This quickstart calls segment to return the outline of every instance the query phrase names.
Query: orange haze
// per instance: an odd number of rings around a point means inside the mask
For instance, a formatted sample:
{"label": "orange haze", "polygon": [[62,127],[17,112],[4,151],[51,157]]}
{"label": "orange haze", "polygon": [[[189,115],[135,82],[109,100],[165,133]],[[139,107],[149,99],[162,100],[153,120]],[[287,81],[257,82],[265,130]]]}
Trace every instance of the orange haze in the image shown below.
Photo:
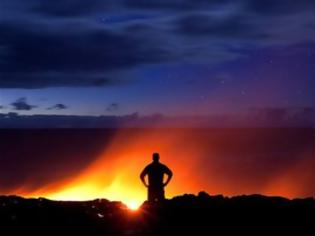
{"label": "orange haze", "polygon": [[[242,135],[238,140],[234,140],[230,135],[220,134],[215,138],[199,137],[194,130],[184,129],[135,129],[118,131],[112,141],[97,159],[76,176],[65,181],[57,181],[32,192],[28,192],[21,188],[13,193],[31,197],[43,196],[51,199],[66,200],[88,200],[98,198],[104,198],[121,201],[130,206],[140,205],[146,198],[146,190],[139,180],[139,174],[145,165],[151,161],[152,152],[159,152],[161,156],[161,161],[170,167],[174,173],[173,179],[166,190],[167,197],[185,193],[196,193],[204,189],[211,194],[217,194],[221,193],[226,195],[259,193],[273,195],[280,195],[291,197],[307,194],[297,187],[301,185],[299,181],[309,181],[314,175],[304,176],[300,178],[296,178],[308,165],[302,161],[293,167],[287,164],[280,168],[273,168],[273,162],[255,163],[245,151],[239,150],[242,145]],[[220,135],[224,137],[226,147],[216,143]],[[231,153],[240,151],[243,156],[239,158],[234,157]],[[311,169],[306,173],[312,173]]]}

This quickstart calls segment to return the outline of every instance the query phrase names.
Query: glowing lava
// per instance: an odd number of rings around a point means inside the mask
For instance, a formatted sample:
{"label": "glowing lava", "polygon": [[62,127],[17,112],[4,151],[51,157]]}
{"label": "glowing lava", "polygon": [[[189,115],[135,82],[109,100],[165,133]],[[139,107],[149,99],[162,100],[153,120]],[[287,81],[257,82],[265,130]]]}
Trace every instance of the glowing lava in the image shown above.
{"label": "glowing lava", "polygon": [[[187,170],[194,167],[192,160],[182,160],[171,157],[177,155],[184,157],[190,155],[190,151],[188,147],[183,151],[174,149],[174,146],[180,145],[178,137],[185,138],[185,134],[173,134],[171,133],[167,136],[163,135],[157,130],[154,132],[151,131],[147,133],[133,131],[127,135],[124,133],[118,133],[111,143],[95,162],[90,164],[86,169],[71,180],[66,182],[59,182],[44,187],[34,192],[28,193],[22,192],[16,194],[31,197],[43,196],[50,199],[59,200],[88,200],[100,198],[104,198],[114,201],[120,201],[124,203],[131,209],[137,209],[146,199],[146,193],[147,189],[140,183],[139,175],[142,170],[151,160],[152,152],[158,150],[161,154],[161,161],[167,164],[172,169],[176,169],[176,175],[174,183],[171,182],[166,191],[166,196],[170,197],[176,194],[191,191],[194,185],[194,180],[187,178]],[[186,184],[178,184],[181,182]]]}
{"label": "glowing lava", "polygon": [[138,210],[141,205],[141,202],[139,205],[139,202],[133,200],[129,200],[131,201],[125,202],[125,203],[128,208],[133,211],[134,211]]}
{"label": "glowing lava", "polygon": [[237,132],[210,131],[182,129],[136,129],[130,130],[126,129],[120,131],[114,136],[109,145],[104,145],[104,151],[80,173],[68,180],[57,180],[53,183],[47,184],[35,191],[28,191],[27,184],[9,193],[29,197],[44,197],[55,200],[89,200],[103,198],[114,201],[121,201],[131,209],[136,209],[146,200],[147,190],[140,181],[139,176],[144,167],[151,162],[152,152],[159,152],[161,156],[161,161],[174,171],[174,177],[166,189],[166,198],[187,193],[197,193],[204,190],[211,194],[216,194],[220,193],[228,196],[242,194],[261,193],[271,195],[279,195],[291,197],[298,196],[307,196],[312,194],[312,190],[306,191],[313,182],[313,149],[309,152],[307,160],[300,162],[293,162],[292,168],[290,165],[264,171],[268,166],[273,167],[268,160],[261,159],[262,155],[256,149],[267,148],[271,145],[268,141],[268,146],[259,145],[260,139],[255,140],[254,137],[259,137],[255,130],[247,135],[247,139],[240,138],[245,134]]}

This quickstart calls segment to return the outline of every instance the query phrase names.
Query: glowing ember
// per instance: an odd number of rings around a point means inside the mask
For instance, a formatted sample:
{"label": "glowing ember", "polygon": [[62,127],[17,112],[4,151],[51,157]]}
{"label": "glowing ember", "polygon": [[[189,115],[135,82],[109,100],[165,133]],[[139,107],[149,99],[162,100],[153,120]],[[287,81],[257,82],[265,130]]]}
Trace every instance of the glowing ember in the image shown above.
{"label": "glowing ember", "polygon": [[132,200],[125,202],[126,206],[131,210],[135,211],[138,210],[141,205],[141,202],[133,201],[135,200]]}

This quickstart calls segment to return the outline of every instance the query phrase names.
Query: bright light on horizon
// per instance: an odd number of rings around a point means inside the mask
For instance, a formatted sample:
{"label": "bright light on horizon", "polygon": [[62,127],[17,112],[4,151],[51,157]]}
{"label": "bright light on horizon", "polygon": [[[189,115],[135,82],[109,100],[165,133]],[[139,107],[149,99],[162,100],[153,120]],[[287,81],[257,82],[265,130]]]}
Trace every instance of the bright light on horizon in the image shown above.
{"label": "bright light on horizon", "polygon": [[142,203],[138,201],[134,200],[129,200],[125,202],[124,203],[128,208],[129,209],[133,211],[134,211],[138,210]]}
{"label": "bright light on horizon", "polygon": [[61,191],[49,193],[49,192],[45,193],[45,191],[35,194],[25,195],[23,196],[30,197],[44,197],[51,200],[68,201],[89,201],[102,198],[111,201],[119,201],[123,203],[129,209],[134,211],[138,209],[145,200],[144,192],[140,191],[136,188],[132,188],[132,187],[122,183],[119,181],[115,181],[109,186],[101,187],[95,183],[84,184],[76,186],[69,186]]}

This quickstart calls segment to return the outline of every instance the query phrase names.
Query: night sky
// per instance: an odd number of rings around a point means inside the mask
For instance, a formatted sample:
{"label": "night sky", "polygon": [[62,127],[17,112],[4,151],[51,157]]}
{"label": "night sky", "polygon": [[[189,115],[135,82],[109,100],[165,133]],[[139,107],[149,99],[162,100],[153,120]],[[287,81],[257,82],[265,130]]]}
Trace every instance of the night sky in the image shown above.
{"label": "night sky", "polygon": [[169,115],[189,115],[240,112],[251,107],[315,107],[315,32],[315,0],[290,1],[286,0],[176,0],[160,0],[156,1],[134,0],[65,0],[61,1],[51,0],[0,0],[0,113],[16,112],[23,114],[122,115],[137,112],[141,114],[163,113]]}

